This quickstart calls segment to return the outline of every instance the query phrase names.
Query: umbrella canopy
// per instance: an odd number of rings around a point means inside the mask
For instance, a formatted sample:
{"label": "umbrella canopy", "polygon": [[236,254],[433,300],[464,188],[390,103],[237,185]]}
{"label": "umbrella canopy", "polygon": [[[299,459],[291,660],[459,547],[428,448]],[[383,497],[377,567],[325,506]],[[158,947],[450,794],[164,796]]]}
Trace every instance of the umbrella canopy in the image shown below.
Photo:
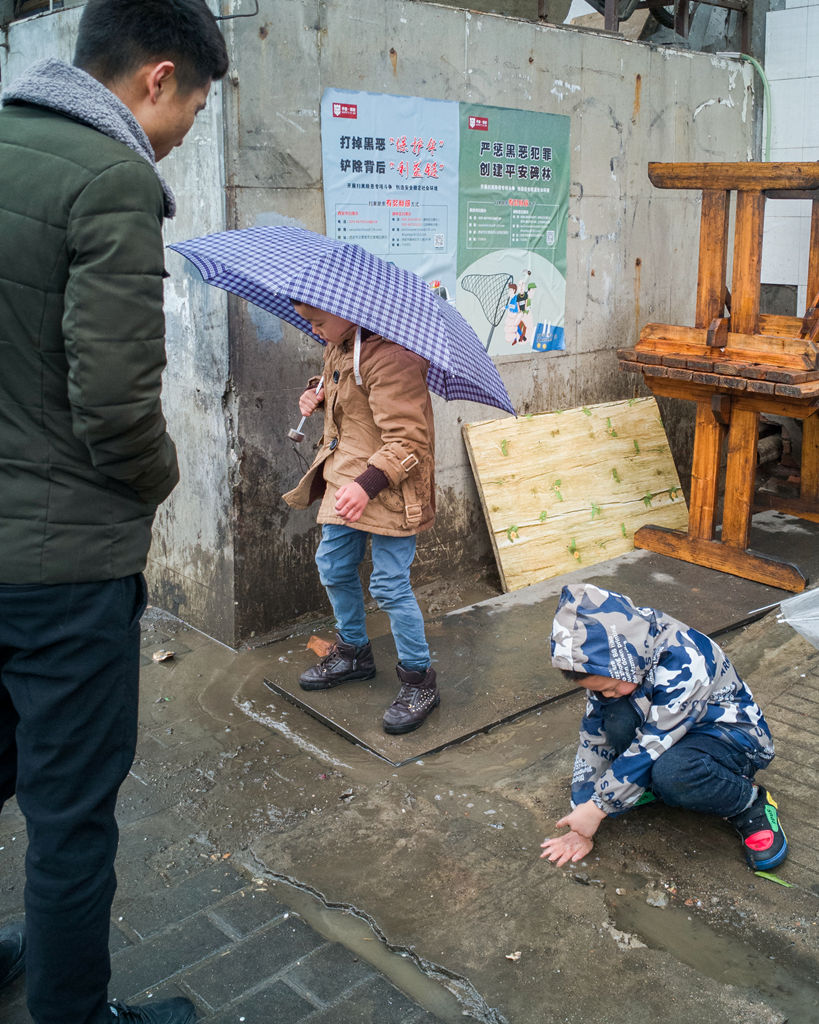
{"label": "umbrella canopy", "polygon": [[170,245],[194,264],[205,281],[249,300],[317,339],[308,323],[294,311],[291,299],[340,316],[420,355],[430,362],[427,381],[431,390],[447,400],[466,400],[494,406],[515,414],[497,369],[472,328],[454,308],[436,295],[421,278],[353,244],[340,242],[304,229],[286,226],[262,226],[213,234]]}

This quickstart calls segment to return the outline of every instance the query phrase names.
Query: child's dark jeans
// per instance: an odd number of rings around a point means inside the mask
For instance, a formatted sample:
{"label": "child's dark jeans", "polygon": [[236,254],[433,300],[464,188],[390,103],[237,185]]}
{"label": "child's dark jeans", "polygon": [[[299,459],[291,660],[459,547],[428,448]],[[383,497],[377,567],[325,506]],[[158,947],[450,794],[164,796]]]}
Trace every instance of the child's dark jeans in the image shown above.
{"label": "child's dark jeans", "polygon": [[[695,811],[729,817],[743,809],[751,800],[754,774],[761,767],[749,752],[742,750],[733,742],[695,731],[686,734],[655,761],[648,788],[666,805],[683,807]],[[603,727],[609,741],[618,756],[630,746],[641,719],[627,696],[601,703],[603,708]]]}

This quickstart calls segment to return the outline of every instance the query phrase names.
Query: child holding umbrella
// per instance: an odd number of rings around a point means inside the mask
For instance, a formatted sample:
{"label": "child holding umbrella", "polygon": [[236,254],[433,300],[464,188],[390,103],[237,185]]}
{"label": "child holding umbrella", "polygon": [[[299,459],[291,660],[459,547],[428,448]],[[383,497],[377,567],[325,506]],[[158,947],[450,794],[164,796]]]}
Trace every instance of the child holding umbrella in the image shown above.
{"label": "child holding umbrella", "polygon": [[337,639],[326,656],[299,677],[304,690],[324,690],[350,681],[372,679],[376,670],[367,630],[359,567],[371,540],[373,569],[368,590],[389,617],[398,658],[399,693],[382,718],[384,731],[398,735],[418,728],[440,702],[435,670],[431,665],[423,618],[410,584],[410,569],[415,555],[417,534],[433,525],[435,513],[434,478],[434,422],[427,380],[428,360],[335,314],[294,300],[294,309],[326,344],[322,387],[315,378],[300,397],[299,408],[305,417],[324,405],[324,434],[315,460],[297,486],[282,497],[292,508],[303,509],[320,499],[317,519],[323,530],[315,560],[336,619]]}

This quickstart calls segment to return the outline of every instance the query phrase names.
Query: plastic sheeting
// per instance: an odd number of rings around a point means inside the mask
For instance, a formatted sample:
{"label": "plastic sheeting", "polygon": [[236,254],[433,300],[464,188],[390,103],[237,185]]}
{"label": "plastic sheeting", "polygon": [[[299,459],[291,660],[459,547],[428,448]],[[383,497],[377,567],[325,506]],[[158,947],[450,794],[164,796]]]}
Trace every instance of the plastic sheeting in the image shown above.
{"label": "plastic sheeting", "polygon": [[779,620],[788,622],[792,628],[819,649],[819,588],[805,591],[781,602]]}

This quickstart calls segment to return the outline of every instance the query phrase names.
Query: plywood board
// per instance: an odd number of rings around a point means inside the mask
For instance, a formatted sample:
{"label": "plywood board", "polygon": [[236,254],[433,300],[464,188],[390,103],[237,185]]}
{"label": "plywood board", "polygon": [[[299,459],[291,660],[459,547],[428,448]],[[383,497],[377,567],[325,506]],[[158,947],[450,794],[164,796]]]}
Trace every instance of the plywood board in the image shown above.
{"label": "plywood board", "polygon": [[655,398],[648,397],[601,404],[565,411],[463,425],[463,433],[490,532],[504,591],[509,591],[612,558],[633,549],[633,534],[647,523],[686,531],[689,517]]}

